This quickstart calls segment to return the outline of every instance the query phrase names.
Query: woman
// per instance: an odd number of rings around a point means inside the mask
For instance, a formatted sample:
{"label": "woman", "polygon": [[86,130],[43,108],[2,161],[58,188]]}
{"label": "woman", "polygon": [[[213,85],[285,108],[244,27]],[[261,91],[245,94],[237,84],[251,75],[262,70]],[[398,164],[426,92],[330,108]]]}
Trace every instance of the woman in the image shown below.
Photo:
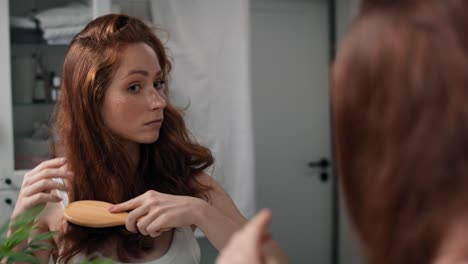
{"label": "woman", "polygon": [[334,127],[340,179],[352,222],[361,241],[364,254],[368,263],[468,263],[468,242],[467,238],[468,184],[468,37],[466,30],[468,26],[468,0],[384,0],[378,1],[364,0],[359,14],[343,44],[334,66],[332,98]]}
{"label": "woman", "polygon": [[[58,231],[59,235],[50,241],[58,249],[53,252],[40,252],[40,259],[46,264],[51,253],[59,263],[74,263],[85,256],[96,255],[111,258],[116,261],[158,263],[198,263],[200,256],[199,247],[193,235],[193,229],[198,226],[218,250],[223,248],[230,235],[244,224],[245,220],[228,195],[204,170],[213,164],[213,157],[208,149],[194,142],[186,128],[181,113],[169,102],[167,81],[169,77],[171,66],[162,43],[142,21],[123,15],[108,15],[95,19],[73,39],[68,49],[63,68],[62,93],[54,114],[55,132],[57,139],[56,146],[61,157],[44,162],[26,174],[12,218],[34,205],[45,205],[44,213],[38,220],[38,232]],[[72,225],[63,219],[63,211],[58,194],[59,190],[67,192],[71,202],[79,200],[99,200],[117,204],[108,209],[112,212],[130,211],[125,227],[94,229]],[[64,179],[65,185],[52,179]]]}

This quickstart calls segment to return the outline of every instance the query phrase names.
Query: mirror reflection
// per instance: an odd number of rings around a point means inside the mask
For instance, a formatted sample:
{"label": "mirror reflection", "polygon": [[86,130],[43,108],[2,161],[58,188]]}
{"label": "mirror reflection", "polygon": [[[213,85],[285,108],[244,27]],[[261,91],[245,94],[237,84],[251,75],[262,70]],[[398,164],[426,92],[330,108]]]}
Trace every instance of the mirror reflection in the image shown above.
{"label": "mirror reflection", "polygon": [[[361,259],[339,200],[335,178],[330,111],[329,70],[336,46],[348,27],[356,4],[351,1],[290,1],[282,0],[204,1],[134,0],[2,1],[0,8],[2,13],[0,57],[4,59],[4,79],[12,80],[2,101],[4,108],[1,118],[5,147],[2,153],[4,171],[0,182],[1,223],[17,216],[38,204],[44,205],[42,231],[60,231],[48,241],[58,250],[37,255],[42,259],[60,263],[84,260],[89,255],[125,262],[163,261],[175,254],[179,259],[172,263],[213,263],[233,233],[262,208],[270,208],[272,219],[267,232],[271,238],[266,246],[281,261],[287,255],[289,263],[360,263]],[[109,213],[129,213],[123,226],[99,229],[70,224],[63,219],[63,208],[77,200],[97,200],[116,204]],[[268,210],[259,216],[258,224],[266,226],[270,216]],[[101,17],[112,13],[129,15]]]}

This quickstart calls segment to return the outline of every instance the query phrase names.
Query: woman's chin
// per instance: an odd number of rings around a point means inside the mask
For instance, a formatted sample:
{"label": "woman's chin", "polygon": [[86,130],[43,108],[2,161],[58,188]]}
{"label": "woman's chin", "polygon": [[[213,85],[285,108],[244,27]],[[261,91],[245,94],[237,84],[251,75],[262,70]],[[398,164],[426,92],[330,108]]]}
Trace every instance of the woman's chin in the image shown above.
{"label": "woman's chin", "polygon": [[153,135],[150,137],[140,138],[140,139],[136,141],[141,144],[151,144],[157,141],[159,137],[159,134],[155,135]]}

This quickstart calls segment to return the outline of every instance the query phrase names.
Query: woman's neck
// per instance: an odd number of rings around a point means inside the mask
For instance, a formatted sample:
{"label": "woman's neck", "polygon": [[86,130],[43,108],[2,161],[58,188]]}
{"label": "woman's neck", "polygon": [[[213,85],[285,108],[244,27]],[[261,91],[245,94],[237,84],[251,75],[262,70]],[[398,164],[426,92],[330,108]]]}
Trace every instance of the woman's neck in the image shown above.
{"label": "woman's neck", "polygon": [[128,141],[124,141],[123,144],[123,146],[125,150],[130,158],[132,168],[136,170],[137,167],[140,159],[140,144],[134,142]]}

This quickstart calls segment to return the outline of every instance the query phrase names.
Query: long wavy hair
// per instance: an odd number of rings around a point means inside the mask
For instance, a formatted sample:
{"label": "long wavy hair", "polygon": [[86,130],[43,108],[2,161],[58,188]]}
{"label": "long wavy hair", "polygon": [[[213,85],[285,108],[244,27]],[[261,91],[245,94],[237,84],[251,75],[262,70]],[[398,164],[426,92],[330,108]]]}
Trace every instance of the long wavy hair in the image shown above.
{"label": "long wavy hair", "polygon": [[[109,202],[114,204],[123,202],[142,194],[149,190],[178,195],[184,195],[208,198],[207,193],[208,188],[197,181],[195,177],[213,164],[213,156],[208,149],[194,142],[185,125],[181,111],[173,106],[168,99],[167,106],[164,111],[164,120],[158,140],[151,144],[142,144],[140,148],[140,160],[136,170],[118,137],[104,124],[100,111],[106,90],[119,66],[120,55],[129,43],[144,43],[150,46],[156,54],[166,81],[172,69],[164,45],[148,26],[139,19],[124,15],[109,14],[95,19],[73,38],[66,55],[63,67],[62,93],[53,115],[54,132],[56,137],[55,147],[59,154],[67,157],[68,168],[75,173],[70,202],[80,200],[97,200]],[[137,234],[132,234],[122,227],[95,229],[68,224],[61,237],[61,248],[58,252],[58,258],[66,263],[79,252],[90,254],[100,249],[102,245],[111,240],[116,242],[115,252],[121,261],[127,261],[132,258],[136,258],[153,248],[153,239]],[[168,87],[166,86],[165,93],[168,98]]]}
{"label": "long wavy hair", "polygon": [[343,43],[333,69],[332,82],[332,101],[334,133],[340,181],[351,220],[362,243],[367,263],[394,264],[432,263],[449,231],[448,227],[468,210],[468,64],[468,0],[362,0],[362,8]]}

